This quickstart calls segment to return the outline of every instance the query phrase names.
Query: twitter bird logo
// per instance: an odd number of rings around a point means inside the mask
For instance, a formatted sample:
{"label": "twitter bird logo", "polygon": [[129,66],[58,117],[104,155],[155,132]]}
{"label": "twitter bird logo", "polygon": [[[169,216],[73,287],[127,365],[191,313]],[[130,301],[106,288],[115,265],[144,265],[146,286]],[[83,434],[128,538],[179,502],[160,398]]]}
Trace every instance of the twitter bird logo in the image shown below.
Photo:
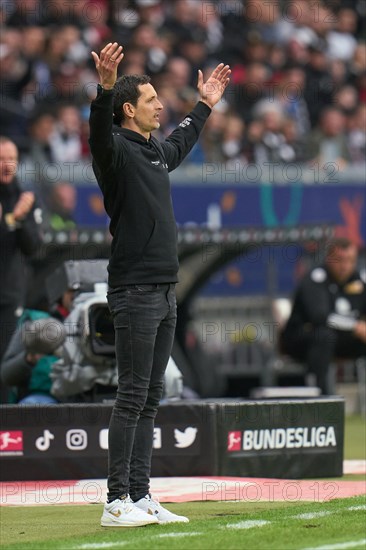
{"label": "twitter bird logo", "polygon": [[194,442],[196,438],[197,432],[197,428],[189,427],[188,427],[183,431],[178,430],[180,429],[174,429],[174,435],[176,440],[175,447],[180,448],[186,448],[192,445]]}

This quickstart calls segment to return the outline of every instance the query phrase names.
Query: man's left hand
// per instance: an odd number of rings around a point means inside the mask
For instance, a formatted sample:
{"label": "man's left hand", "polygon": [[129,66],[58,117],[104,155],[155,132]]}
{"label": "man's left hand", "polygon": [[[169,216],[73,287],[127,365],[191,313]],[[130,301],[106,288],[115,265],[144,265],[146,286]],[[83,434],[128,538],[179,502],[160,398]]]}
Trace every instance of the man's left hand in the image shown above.
{"label": "man's left hand", "polygon": [[228,84],[229,84],[231,71],[229,65],[225,65],[221,62],[213,71],[207,81],[204,84],[203,78],[203,74],[201,70],[198,71],[198,82],[197,86],[200,96],[200,100],[205,103],[211,108],[220,100]]}

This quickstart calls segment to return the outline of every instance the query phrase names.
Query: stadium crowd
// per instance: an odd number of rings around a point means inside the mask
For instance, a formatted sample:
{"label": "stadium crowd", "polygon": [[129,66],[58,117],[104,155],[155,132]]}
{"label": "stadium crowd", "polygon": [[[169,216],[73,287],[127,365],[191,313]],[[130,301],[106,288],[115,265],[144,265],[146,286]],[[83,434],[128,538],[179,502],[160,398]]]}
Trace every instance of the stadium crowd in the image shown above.
{"label": "stadium crowd", "polygon": [[1,134],[12,138],[20,149],[21,157],[38,166],[48,163],[72,163],[90,160],[88,144],[88,123],[90,102],[94,97],[97,77],[90,51],[100,49],[106,42],[115,40],[124,45],[125,59],[121,69],[122,73],[150,74],[164,107],[161,117],[160,137],[167,135],[193,106],[197,98],[197,69],[201,67],[207,72],[219,61],[232,65],[232,80],[223,100],[216,106],[199,142],[186,162],[298,163],[307,162],[336,163],[339,171],[350,163],[363,163],[365,156],[366,80],[365,1],[338,0],[310,2],[306,0],[234,0],[217,1],[195,0],[13,0],[0,0],[0,20]]}

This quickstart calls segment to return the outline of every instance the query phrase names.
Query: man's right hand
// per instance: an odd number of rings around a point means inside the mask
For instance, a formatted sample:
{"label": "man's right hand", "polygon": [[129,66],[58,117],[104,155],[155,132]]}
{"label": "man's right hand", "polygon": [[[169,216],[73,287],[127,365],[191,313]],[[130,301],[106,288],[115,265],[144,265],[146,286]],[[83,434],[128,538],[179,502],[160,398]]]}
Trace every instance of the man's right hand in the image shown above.
{"label": "man's right hand", "polygon": [[106,89],[112,89],[117,79],[117,72],[118,66],[124,56],[122,52],[123,47],[118,45],[115,41],[115,43],[108,43],[101,51],[99,56],[92,50],[92,54],[99,77],[101,86]]}

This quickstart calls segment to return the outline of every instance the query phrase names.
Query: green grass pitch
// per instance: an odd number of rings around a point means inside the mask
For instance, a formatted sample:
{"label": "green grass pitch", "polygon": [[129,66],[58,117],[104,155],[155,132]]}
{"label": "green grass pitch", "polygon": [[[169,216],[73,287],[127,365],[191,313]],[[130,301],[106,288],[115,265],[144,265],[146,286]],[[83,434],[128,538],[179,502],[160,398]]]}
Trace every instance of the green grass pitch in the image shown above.
{"label": "green grass pitch", "polygon": [[186,549],[190,550],[229,549],[257,550],[274,549],[285,549],[366,550],[366,497],[355,497],[320,503],[238,502],[213,502],[174,504],[168,506],[172,511],[189,516],[191,521],[187,524],[156,525],[137,528],[103,528],[99,526],[102,505],[30,507],[15,507],[3,508],[1,512],[1,548],[12,550],[19,549],[36,550],[63,549],[67,550],[148,549]]}

